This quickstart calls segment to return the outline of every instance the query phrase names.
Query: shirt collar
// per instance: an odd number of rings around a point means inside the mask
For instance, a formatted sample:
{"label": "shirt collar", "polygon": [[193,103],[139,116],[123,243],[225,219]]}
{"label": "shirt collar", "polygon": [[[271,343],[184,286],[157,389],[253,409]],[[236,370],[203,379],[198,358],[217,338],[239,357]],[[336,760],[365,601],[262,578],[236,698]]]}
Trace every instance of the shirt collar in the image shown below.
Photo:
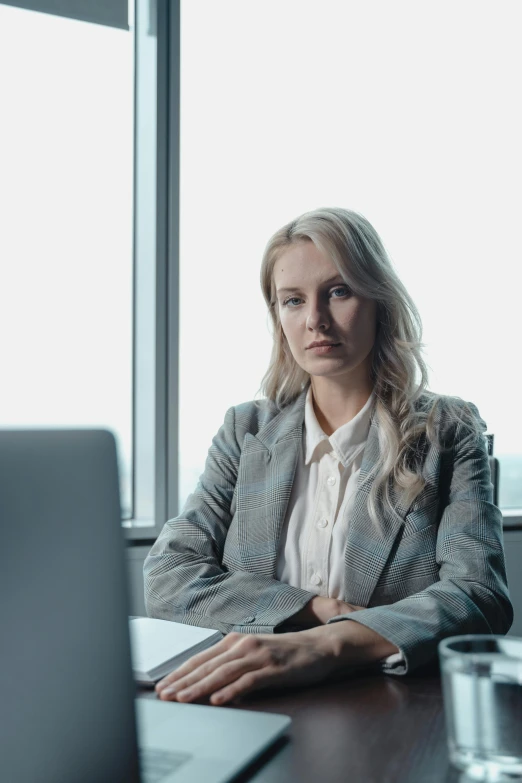
{"label": "shirt collar", "polygon": [[[336,458],[346,467],[360,452],[364,448],[368,435],[374,400],[374,393],[372,393],[363,407],[352,420],[341,426],[329,437],[324,432],[318,422],[313,407],[312,387],[310,386],[306,395],[304,420],[305,430],[305,465],[309,464],[317,450],[317,457],[321,451],[333,451]],[[321,445],[322,449],[317,449]]]}

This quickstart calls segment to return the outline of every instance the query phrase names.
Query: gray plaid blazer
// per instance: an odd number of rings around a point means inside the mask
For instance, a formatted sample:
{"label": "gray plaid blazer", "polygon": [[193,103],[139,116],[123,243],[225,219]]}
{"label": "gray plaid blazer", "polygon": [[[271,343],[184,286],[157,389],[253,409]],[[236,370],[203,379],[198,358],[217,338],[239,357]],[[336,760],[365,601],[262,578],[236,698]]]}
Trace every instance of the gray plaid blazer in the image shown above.
{"label": "gray plaid blazer", "polygon": [[[435,655],[438,641],[450,635],[468,633],[507,633],[513,616],[507,590],[500,511],[492,502],[492,486],[485,442],[467,434],[460,425],[444,423],[443,411],[436,422],[448,450],[428,443],[423,453],[424,489],[409,508],[401,503],[401,492],[392,493],[397,514],[382,512],[379,527],[371,521],[366,503],[372,480],[369,474],[379,454],[379,427],[377,417],[372,417],[345,549],[345,601],[367,608],[329,621],[355,620],[373,629],[401,649],[406,662],[393,672],[401,674],[429,661]],[[203,474],[179,516],[167,522],[144,563],[146,608],[149,616],[217,629],[225,632],[271,633],[303,607],[315,594],[280,582],[274,577],[278,545],[303,439],[305,391],[281,412],[271,405],[249,402],[230,408],[210,447]]]}

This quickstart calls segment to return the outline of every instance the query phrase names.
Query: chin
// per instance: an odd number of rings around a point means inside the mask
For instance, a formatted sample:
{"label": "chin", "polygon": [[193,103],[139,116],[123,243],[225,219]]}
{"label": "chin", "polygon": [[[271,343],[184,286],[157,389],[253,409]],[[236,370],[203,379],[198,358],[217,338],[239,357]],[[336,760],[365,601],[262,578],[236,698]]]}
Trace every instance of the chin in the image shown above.
{"label": "chin", "polygon": [[332,375],[337,375],[350,369],[350,366],[340,362],[338,361],[329,361],[327,366],[326,362],[309,363],[307,367],[302,368],[312,376],[316,376],[320,377]]}

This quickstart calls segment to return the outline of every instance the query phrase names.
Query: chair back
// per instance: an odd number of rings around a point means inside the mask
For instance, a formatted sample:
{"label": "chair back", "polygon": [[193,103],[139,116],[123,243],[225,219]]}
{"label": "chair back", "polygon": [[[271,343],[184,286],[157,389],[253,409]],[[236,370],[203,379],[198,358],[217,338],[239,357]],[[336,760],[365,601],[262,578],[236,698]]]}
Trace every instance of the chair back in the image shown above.
{"label": "chair back", "polygon": [[489,462],[491,473],[491,479],[493,486],[493,500],[494,504],[498,506],[499,494],[499,487],[500,471],[499,460],[491,455],[489,458]]}

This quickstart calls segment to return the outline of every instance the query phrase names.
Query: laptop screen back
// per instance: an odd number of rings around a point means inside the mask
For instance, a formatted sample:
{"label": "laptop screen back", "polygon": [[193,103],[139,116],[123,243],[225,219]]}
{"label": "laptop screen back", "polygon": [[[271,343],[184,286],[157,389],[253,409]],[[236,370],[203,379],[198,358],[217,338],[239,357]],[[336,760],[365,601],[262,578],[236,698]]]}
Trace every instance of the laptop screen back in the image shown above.
{"label": "laptop screen back", "polygon": [[0,430],[0,588],[1,592],[0,615],[0,753],[2,778],[11,783],[137,783],[139,776],[134,709],[134,688],[131,670],[123,536],[121,525],[116,448],[113,436],[105,430]]}

